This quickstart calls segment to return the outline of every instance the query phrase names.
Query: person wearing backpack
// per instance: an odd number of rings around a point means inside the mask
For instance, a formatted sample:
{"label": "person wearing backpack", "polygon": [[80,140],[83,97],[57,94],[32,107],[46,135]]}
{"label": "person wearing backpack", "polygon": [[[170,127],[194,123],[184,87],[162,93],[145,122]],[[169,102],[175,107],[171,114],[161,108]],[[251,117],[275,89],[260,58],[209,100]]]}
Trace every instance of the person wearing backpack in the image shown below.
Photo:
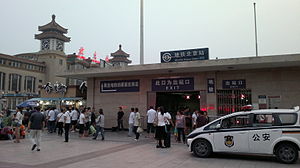
{"label": "person wearing backpack", "polygon": [[104,139],[104,116],[103,109],[99,109],[99,115],[96,119],[96,132],[94,136],[93,140],[96,140],[100,131],[102,138],[101,140],[103,141]]}

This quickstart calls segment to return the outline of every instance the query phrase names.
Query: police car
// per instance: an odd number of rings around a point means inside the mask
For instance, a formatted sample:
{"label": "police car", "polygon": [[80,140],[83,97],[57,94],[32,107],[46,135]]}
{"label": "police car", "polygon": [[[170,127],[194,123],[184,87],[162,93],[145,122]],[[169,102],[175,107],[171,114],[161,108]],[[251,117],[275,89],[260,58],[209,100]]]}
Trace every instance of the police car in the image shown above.
{"label": "police car", "polygon": [[266,154],[275,155],[280,162],[287,163],[293,163],[297,161],[300,147],[300,111],[298,106],[293,109],[278,109],[256,110],[245,112],[238,112],[227,115],[215,120],[204,126],[195,130],[187,136],[187,143],[189,150],[199,157],[209,157],[214,152],[248,153],[255,154]]}

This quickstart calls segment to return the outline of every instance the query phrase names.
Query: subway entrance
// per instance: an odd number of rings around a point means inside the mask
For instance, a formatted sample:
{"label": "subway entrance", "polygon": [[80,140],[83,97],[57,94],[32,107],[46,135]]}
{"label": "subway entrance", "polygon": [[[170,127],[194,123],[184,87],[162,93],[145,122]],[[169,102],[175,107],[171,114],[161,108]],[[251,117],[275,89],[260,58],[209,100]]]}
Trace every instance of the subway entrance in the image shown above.
{"label": "subway entrance", "polygon": [[183,110],[188,108],[191,110],[188,112],[192,113],[194,109],[200,109],[200,97],[201,99],[200,92],[198,91],[193,91],[191,92],[156,92],[156,105],[157,107],[162,106],[166,109],[164,110],[167,111],[173,116],[175,116],[177,111],[179,110]]}

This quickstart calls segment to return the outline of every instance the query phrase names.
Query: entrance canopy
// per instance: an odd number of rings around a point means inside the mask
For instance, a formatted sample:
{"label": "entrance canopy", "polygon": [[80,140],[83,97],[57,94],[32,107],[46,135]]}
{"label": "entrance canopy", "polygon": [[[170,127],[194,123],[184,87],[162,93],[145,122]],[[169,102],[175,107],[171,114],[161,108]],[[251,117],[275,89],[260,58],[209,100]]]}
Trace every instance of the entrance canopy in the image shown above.
{"label": "entrance canopy", "polygon": [[67,71],[57,76],[63,77],[67,77],[86,80],[86,79],[94,77],[110,77],[133,76],[143,75],[164,74],[172,74],[185,73],[217,71],[245,70],[258,69],[272,68],[287,67],[295,67],[300,66],[300,54],[292,54],[288,55],[263,56],[257,57],[247,57],[224,59],[207,60],[195,61],[182,62],[166,63],[150,64],[142,65],[132,65],[124,67],[93,68],[87,69],[83,69],[72,71]]}

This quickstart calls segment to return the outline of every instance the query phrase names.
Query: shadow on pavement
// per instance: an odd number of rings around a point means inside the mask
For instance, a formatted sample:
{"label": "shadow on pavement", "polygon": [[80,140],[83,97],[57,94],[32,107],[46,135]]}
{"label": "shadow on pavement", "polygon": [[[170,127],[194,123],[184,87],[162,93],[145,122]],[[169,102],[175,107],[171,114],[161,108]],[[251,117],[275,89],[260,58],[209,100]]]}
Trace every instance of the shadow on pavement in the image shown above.
{"label": "shadow on pavement", "polygon": [[[244,154],[226,153],[213,153],[211,157],[207,158],[220,159],[225,159],[245,161],[256,161],[267,162],[278,163],[284,165],[288,165],[283,163],[282,163],[277,160],[275,156],[265,155],[258,155]],[[300,164],[300,157],[297,162],[294,164]],[[197,157],[193,154],[192,155],[193,157]],[[206,158],[201,158],[204,159]]]}

